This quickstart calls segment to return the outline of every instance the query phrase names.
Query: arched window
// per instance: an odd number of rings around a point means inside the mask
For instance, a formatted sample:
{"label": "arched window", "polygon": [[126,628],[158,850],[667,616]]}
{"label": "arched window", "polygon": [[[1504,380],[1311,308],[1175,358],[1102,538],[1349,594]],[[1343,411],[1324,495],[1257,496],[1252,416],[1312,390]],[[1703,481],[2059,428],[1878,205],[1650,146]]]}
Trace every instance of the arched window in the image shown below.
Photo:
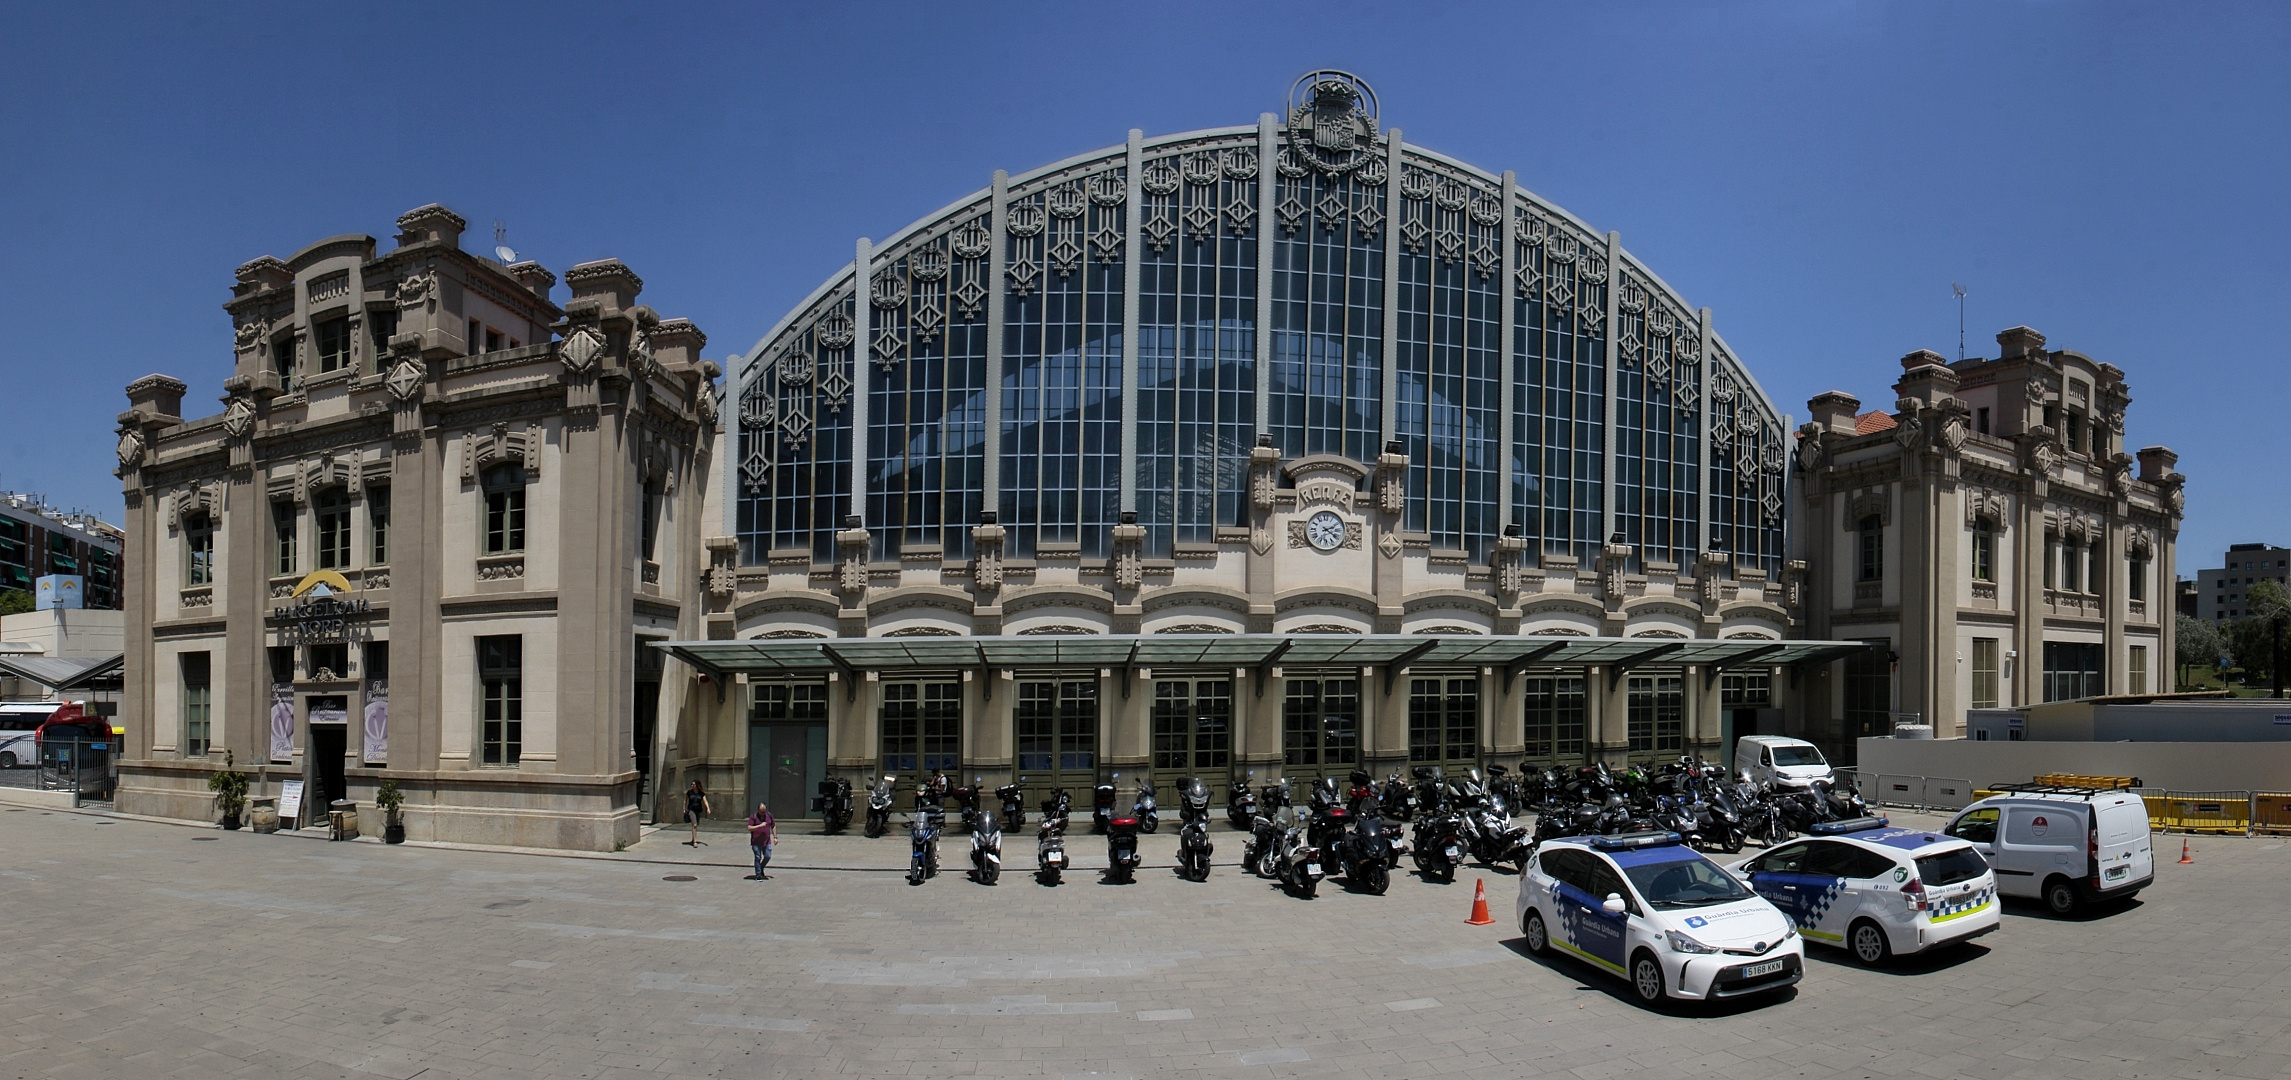
{"label": "arched window", "polygon": [[1882,580],[1883,560],[1883,544],[1882,521],[1876,514],[1861,518],[1858,525],[1859,541],[1859,569],[1858,580],[1868,582]]}
{"label": "arched window", "polygon": [[486,555],[523,552],[525,540],[526,475],[520,463],[500,463],[487,468],[481,476],[485,505],[483,550]]}
{"label": "arched window", "polygon": [[320,493],[314,503],[317,534],[316,566],[322,569],[342,569],[351,566],[351,519],[349,494],[343,487],[332,487]]}
{"label": "arched window", "polygon": [[186,545],[185,576],[185,586],[206,586],[214,583],[214,546],[215,528],[213,518],[203,511],[186,516],[183,529]]}
{"label": "arched window", "polygon": [[1988,518],[1980,518],[1975,521],[1972,534],[1972,580],[1992,583],[1996,581],[1996,524]]}

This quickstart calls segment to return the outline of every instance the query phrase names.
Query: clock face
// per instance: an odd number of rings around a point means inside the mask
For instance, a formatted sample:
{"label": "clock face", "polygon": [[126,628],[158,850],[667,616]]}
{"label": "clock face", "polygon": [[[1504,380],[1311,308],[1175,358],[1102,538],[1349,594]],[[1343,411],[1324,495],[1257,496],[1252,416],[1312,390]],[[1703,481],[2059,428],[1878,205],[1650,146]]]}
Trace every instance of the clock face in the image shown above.
{"label": "clock face", "polygon": [[1341,545],[1345,537],[1345,524],[1339,515],[1332,511],[1322,510],[1312,515],[1306,522],[1306,539],[1315,548],[1322,551],[1332,551]]}

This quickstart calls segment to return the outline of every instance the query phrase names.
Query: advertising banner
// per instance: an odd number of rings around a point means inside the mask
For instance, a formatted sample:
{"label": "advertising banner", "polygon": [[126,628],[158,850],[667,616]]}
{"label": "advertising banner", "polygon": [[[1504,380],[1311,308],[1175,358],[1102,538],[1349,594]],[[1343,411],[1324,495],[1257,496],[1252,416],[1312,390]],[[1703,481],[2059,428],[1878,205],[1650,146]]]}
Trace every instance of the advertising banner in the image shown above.
{"label": "advertising banner", "polygon": [[79,609],[83,607],[83,578],[77,575],[49,575],[36,578],[35,610],[64,609]]}
{"label": "advertising banner", "polygon": [[270,716],[270,760],[274,763],[289,763],[292,759],[294,724],[294,693],[291,683],[274,683]]}
{"label": "advertising banner", "polygon": [[362,760],[366,765],[382,765],[388,762],[388,679],[373,679],[368,682],[363,715],[364,722],[363,731]]}

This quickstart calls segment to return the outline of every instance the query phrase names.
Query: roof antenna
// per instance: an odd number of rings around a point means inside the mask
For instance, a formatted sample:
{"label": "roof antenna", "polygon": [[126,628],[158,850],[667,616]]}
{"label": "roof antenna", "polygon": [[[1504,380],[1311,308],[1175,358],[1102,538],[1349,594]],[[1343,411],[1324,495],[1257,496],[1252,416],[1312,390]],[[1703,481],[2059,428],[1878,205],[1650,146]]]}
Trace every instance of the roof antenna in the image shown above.
{"label": "roof antenna", "polygon": [[1960,284],[1952,280],[1952,290],[1955,297],[1960,301],[1960,338],[1959,361],[1963,362],[1965,358],[1965,305],[1966,289]]}
{"label": "roof antenna", "polygon": [[504,265],[516,263],[519,259],[518,254],[506,244],[506,226],[504,221],[496,219],[494,223],[494,234],[497,244],[495,253]]}

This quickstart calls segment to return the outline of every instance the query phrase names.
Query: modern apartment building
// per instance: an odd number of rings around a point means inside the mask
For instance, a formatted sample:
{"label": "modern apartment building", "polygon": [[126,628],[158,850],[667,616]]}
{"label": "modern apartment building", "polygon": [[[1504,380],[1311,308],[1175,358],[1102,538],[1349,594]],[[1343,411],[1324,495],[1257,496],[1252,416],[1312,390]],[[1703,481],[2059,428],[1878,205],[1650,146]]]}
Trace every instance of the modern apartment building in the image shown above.
{"label": "modern apartment building", "polygon": [[95,609],[119,609],[122,530],[86,513],[59,511],[36,496],[12,492],[0,494],[0,589],[33,592],[37,578],[52,575],[71,575],[83,578],[81,607]]}
{"label": "modern apartment building", "polygon": [[2199,570],[2196,576],[2194,617],[2216,623],[2242,618],[2249,613],[2245,602],[2250,586],[2267,581],[2291,588],[2291,549],[2262,543],[2232,544],[2223,557],[2221,568]]}

